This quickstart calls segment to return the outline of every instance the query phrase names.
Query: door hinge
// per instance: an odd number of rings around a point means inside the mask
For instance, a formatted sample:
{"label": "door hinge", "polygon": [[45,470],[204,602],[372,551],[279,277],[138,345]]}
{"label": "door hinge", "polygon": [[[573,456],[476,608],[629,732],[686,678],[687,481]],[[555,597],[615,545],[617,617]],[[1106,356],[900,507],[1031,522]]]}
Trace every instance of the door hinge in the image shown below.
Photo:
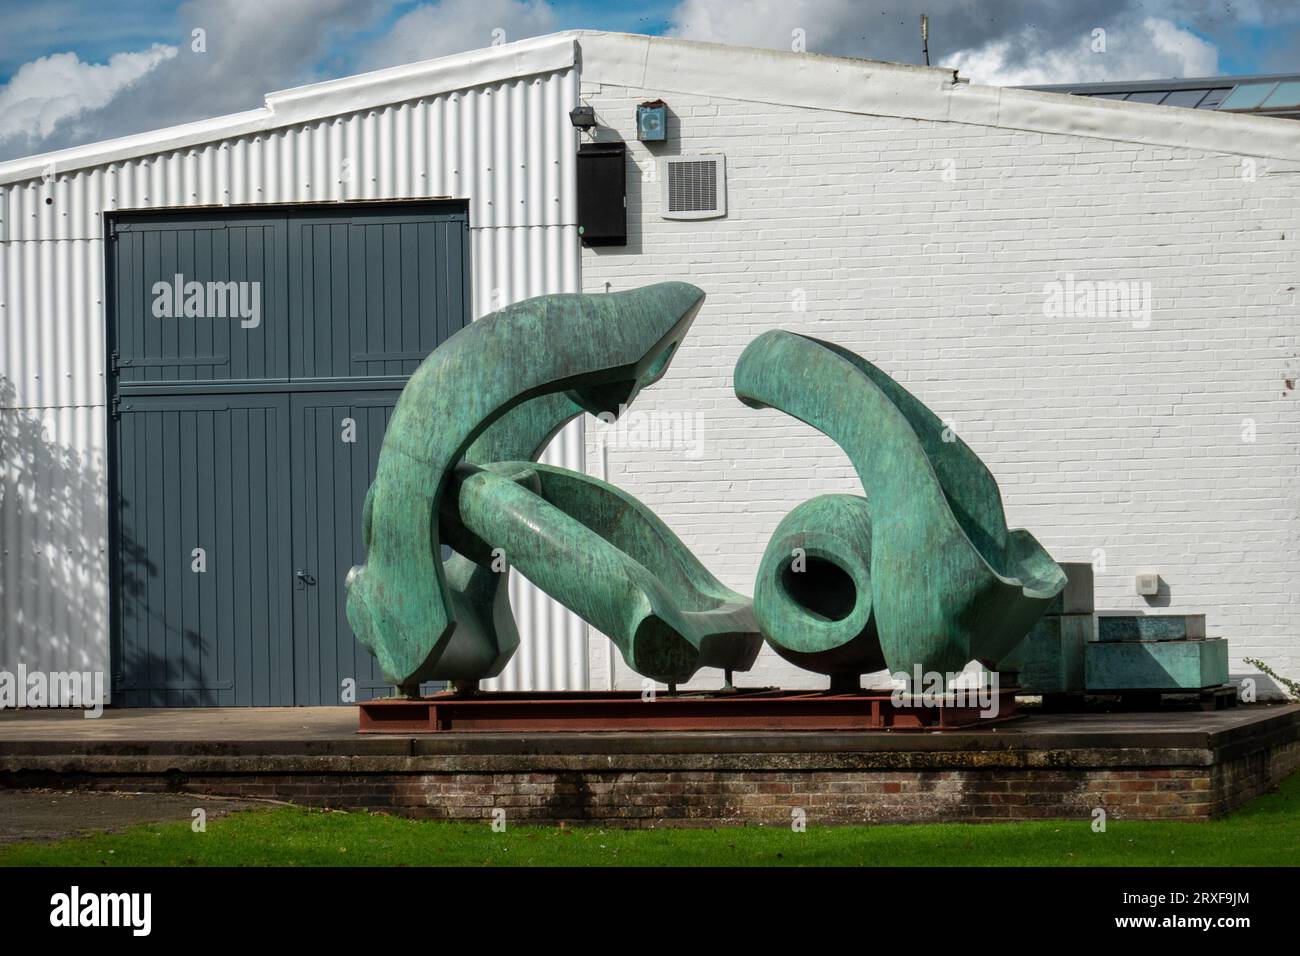
{"label": "door hinge", "polygon": [[111,416],[113,420],[120,420],[121,412],[121,400],[120,396],[114,396],[111,401],[110,408]]}

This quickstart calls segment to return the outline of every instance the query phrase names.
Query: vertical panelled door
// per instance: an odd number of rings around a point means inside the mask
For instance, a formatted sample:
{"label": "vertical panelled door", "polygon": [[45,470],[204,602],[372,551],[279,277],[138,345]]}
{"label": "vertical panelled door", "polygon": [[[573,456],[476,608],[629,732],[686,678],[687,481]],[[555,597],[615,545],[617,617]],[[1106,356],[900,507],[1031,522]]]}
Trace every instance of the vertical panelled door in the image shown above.
{"label": "vertical panelled door", "polygon": [[343,581],[349,567],[361,561],[360,510],[377,464],[385,426],[405,380],[430,351],[469,321],[468,218],[463,202],[400,203],[121,213],[108,226],[113,701],[124,706],[276,706],[348,703],[388,692],[371,656],[354,638],[345,619]]}

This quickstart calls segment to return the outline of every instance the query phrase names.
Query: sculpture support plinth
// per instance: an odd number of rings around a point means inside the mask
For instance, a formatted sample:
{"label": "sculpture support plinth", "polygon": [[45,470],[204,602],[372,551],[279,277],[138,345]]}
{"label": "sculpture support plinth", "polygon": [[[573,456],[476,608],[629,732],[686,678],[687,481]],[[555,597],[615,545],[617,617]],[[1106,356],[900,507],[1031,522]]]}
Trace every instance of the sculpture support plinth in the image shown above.
{"label": "sculpture support plinth", "polygon": [[734,688],[732,692],[659,694],[649,699],[640,691],[492,692],[468,698],[450,694],[412,700],[391,699],[370,701],[360,704],[360,732],[370,734],[413,734],[472,732],[727,731],[859,731],[884,729],[925,731],[980,727],[1016,718],[1015,688],[1004,688],[982,704],[968,699],[928,701],[876,690],[845,694]]}

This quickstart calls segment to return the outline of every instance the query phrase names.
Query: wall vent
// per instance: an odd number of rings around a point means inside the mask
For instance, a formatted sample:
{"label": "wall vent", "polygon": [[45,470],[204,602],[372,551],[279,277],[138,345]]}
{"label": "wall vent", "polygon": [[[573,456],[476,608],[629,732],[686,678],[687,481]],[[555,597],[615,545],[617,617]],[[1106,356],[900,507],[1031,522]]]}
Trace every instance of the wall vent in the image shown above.
{"label": "wall vent", "polygon": [[671,156],[662,160],[661,183],[662,216],[666,219],[688,220],[720,217],[725,215],[727,210],[725,172],[725,158],[721,155]]}

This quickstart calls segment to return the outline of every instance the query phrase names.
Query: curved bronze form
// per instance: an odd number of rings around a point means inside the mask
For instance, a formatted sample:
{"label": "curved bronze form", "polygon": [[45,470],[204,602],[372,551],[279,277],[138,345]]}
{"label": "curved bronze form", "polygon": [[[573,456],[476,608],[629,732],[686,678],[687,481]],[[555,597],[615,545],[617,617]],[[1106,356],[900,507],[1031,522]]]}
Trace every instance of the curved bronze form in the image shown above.
{"label": "curved bronze form", "polygon": [[[443,558],[444,580],[456,624],[438,657],[435,676],[444,680],[473,681],[499,676],[519,645],[519,633],[509,602],[508,575],[494,568],[491,553],[481,555],[482,564],[470,559],[464,552],[453,550]],[[583,412],[566,394],[556,393],[523,402],[498,419],[472,444],[464,456],[467,463],[486,464],[501,458],[536,461],[552,438],[566,424]]]}
{"label": "curved bronze form", "polygon": [[[479,554],[489,545],[503,549],[513,568],[610,638],[631,668],[642,675],[669,684],[685,682],[703,666],[746,671],[753,663],[763,643],[749,599],[725,587],[697,560],[675,534],[643,504],[617,487],[563,468],[524,462],[499,462],[480,469],[465,466],[458,470],[456,495],[459,526],[472,535],[455,534],[458,549]],[[451,538],[453,521],[443,524]]]}
{"label": "curved bronze form", "polygon": [[[484,553],[443,555],[444,521],[454,535],[458,526],[457,494],[489,485],[497,499],[487,508],[502,514],[541,506],[517,497],[529,493],[514,481],[492,482],[495,471],[456,482],[457,493],[449,496],[456,466],[532,459],[565,422],[582,412],[616,415],[645,387],[662,376],[702,302],[703,293],[694,286],[672,281],[624,293],[547,296],[529,300],[479,320],[452,336],[423,362],[407,384],[391,418],[362,518],[366,561],[349,575],[347,613],[356,636],[375,654],[387,678],[410,694],[426,679],[475,679],[498,673],[519,643],[504,591],[504,575],[487,565]],[[663,653],[632,653],[657,673],[684,673],[689,657],[699,667],[709,653],[685,651],[680,640],[659,631],[673,619],[667,604],[651,602],[656,609],[637,626],[647,645],[663,645]],[[583,553],[566,553],[568,568],[549,584],[564,594],[585,574]],[[553,506],[540,520],[555,522],[556,528],[534,528],[538,538],[571,532],[574,517]],[[653,536],[655,519],[639,503],[624,507],[625,521],[636,521]],[[592,486],[574,509],[600,508],[610,495]],[[527,541],[506,524],[497,531],[527,559]],[[549,477],[545,485],[567,489],[564,479]],[[699,613],[693,596],[683,614]],[[585,541],[603,554],[607,547],[594,539]],[[676,623],[689,629],[689,616]],[[755,653],[759,638],[751,627]]]}
{"label": "curved bronze form", "polygon": [[[994,668],[1019,642],[1065,584],[1065,574],[1027,531],[1007,529],[997,484],[979,458],[916,398],[864,358],[831,343],[775,329],[760,336],[745,349],[735,369],[735,394],[750,407],[779,409],[823,432],[847,453],[865,489],[870,532],[830,533],[846,526],[842,496],[819,497],[801,506],[800,516],[822,544],[822,558],[837,569],[823,573],[845,591],[847,580],[860,591],[864,577],[861,564],[869,553],[870,607],[885,663],[894,671],[957,672],[973,659]],[[856,660],[842,662],[833,655],[846,636],[823,621],[785,585],[788,601],[769,600],[780,565],[779,544],[765,560],[756,591],[765,637],[778,651],[834,676],[866,672],[872,662],[869,634],[861,634]],[[779,534],[788,536],[795,525],[783,522]],[[837,600],[847,607],[847,591]]]}
{"label": "curved bronze form", "polygon": [[865,498],[848,495],[824,495],[796,505],[780,522],[765,550],[755,584],[754,609],[764,634],[777,654],[804,669],[831,675],[849,675],[852,683],[859,674],[885,668],[873,606],[871,572],[872,541],[870,512]]}

